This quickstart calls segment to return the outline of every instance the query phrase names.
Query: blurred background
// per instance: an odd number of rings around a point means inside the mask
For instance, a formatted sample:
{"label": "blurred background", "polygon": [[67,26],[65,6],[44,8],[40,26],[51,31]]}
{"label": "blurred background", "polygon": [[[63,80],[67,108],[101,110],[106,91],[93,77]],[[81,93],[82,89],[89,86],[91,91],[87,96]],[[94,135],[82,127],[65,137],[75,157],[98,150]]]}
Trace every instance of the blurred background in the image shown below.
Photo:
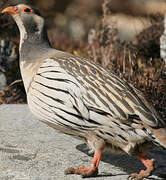
{"label": "blurred background", "polygon": [[[7,0],[0,0],[0,10],[10,5],[14,5],[20,3],[30,4],[39,9],[42,15],[46,20],[49,38],[54,48],[65,51],[78,55],[83,56],[96,62],[107,68],[115,73],[123,79],[143,92],[148,100],[149,99],[159,113],[164,118],[166,118],[166,68],[165,63],[160,56],[160,38],[164,30],[164,25],[163,21],[166,10],[166,0],[81,0]],[[26,103],[26,97],[20,74],[18,61],[19,57],[18,53],[19,35],[18,29],[11,17],[7,15],[0,14],[0,104],[5,103]]]}
{"label": "blurred background", "polygon": [[[49,30],[54,30],[62,32],[66,35],[74,39],[75,40],[81,40],[86,38],[88,33],[88,30],[93,27],[99,22],[99,18],[101,17],[102,13],[102,0],[89,0],[91,1],[85,0],[60,0],[62,1],[54,0],[11,0],[5,1],[7,0],[1,0],[0,5],[1,9],[9,5],[14,5],[19,3],[30,4],[39,9],[40,9],[41,15],[45,17],[47,26]],[[3,23],[2,19],[1,18],[1,23]],[[12,21],[11,19],[10,24]],[[2,29],[2,24],[1,27]]]}

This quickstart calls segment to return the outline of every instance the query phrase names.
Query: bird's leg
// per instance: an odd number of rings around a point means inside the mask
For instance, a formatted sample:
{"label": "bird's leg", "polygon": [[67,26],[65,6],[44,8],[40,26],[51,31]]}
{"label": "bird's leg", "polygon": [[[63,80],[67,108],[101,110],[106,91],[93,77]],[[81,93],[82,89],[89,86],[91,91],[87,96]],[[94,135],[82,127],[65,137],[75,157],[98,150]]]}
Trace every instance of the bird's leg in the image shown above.
{"label": "bird's leg", "polygon": [[81,165],[81,166],[77,168],[73,168],[71,167],[65,170],[65,174],[78,174],[83,176],[84,177],[93,177],[97,175],[98,173],[98,169],[99,163],[101,159],[103,150],[105,149],[103,148],[99,149],[101,150],[95,152],[94,155],[93,159],[89,168],[87,168],[83,165]]}
{"label": "bird's leg", "polygon": [[129,176],[134,179],[139,179],[139,180],[149,176],[150,174],[151,176],[152,171],[155,169],[154,164],[154,159],[150,159],[150,160],[147,158],[146,153],[142,153],[144,154],[141,154],[137,156],[136,157],[143,163],[146,168],[145,170],[141,170],[139,173],[139,174],[134,173]]}

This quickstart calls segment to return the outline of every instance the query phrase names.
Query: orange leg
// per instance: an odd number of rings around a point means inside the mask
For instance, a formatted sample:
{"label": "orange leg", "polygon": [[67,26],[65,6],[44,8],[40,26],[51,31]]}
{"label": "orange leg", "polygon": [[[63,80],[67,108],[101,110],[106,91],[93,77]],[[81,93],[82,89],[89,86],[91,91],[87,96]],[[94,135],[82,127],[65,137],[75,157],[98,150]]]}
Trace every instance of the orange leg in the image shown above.
{"label": "orange leg", "polygon": [[139,173],[139,174],[134,173],[129,176],[134,179],[138,179],[140,180],[144,178],[149,176],[150,174],[151,176],[152,171],[155,169],[154,164],[154,159],[150,159],[150,160],[148,159],[145,153],[141,154],[136,157],[143,163],[146,168],[146,170],[141,170]]}
{"label": "orange leg", "polygon": [[78,174],[83,176],[84,177],[93,177],[97,175],[98,173],[98,169],[99,163],[101,159],[103,150],[105,149],[103,148],[97,152],[94,153],[94,155],[93,159],[89,168],[87,168],[83,165],[81,165],[81,166],[77,168],[73,168],[71,167],[66,170],[65,169],[65,174]]}

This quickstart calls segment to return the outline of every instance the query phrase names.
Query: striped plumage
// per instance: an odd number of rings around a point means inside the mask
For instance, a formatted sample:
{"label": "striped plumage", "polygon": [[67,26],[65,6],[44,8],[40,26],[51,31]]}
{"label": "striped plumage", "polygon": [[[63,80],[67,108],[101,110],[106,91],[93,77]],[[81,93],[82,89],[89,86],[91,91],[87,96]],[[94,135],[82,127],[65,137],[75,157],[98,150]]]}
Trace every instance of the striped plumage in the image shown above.
{"label": "striped plumage", "polygon": [[55,49],[51,48],[46,36],[43,19],[36,10],[26,5],[21,4],[17,6],[4,9],[3,12],[7,12],[13,16],[21,32],[20,49],[20,67],[27,95],[28,104],[31,111],[42,121],[50,126],[59,130],[64,133],[69,134],[86,141],[95,151],[95,155],[90,168],[81,167],[68,169],[67,173],[81,174],[87,176],[96,175],[98,166],[101,156],[103,150],[109,150],[115,152],[125,152],[129,154],[137,156],[141,159],[145,159],[143,163],[148,169],[137,174],[133,174],[132,177],[141,178],[148,176],[153,169],[153,160],[148,160],[142,153],[153,146],[153,144],[160,144],[166,147],[166,123],[160,119],[154,109],[149,104],[141,93],[133,87],[119,78],[114,74],[108,71],[96,64],[81,57],[59,51]]}
{"label": "striped plumage", "polygon": [[[143,126],[135,115],[141,114],[143,121],[151,126],[159,126],[159,122],[151,112],[143,103],[133,90],[133,88],[113,74],[108,72],[102,68],[82,58],[74,56],[64,58],[52,58],[44,60],[35,75],[29,87],[29,92],[27,93],[28,103],[32,112],[48,123],[53,123],[53,125],[67,130],[70,135],[74,130],[76,135],[84,133],[88,130],[92,131],[95,129],[97,135],[103,138],[103,134],[107,136],[106,141],[116,141],[112,144],[118,144],[123,147],[122,142],[130,142],[131,144],[131,149],[133,142],[135,147],[135,142],[130,141],[130,135],[134,135],[137,139],[137,143],[143,142],[148,136],[147,130],[141,130]],[[107,131],[103,129],[107,127]],[[125,124],[122,124],[123,120]]]}

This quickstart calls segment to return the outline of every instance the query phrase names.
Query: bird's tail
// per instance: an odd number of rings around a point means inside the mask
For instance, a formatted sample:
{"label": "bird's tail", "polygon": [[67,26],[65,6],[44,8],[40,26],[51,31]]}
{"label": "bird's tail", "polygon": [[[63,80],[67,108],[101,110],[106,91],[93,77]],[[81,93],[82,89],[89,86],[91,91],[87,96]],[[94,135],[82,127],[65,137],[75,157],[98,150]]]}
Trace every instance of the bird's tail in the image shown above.
{"label": "bird's tail", "polygon": [[166,127],[162,128],[156,129],[152,129],[152,131],[154,135],[157,139],[157,142],[165,148],[166,148]]}

